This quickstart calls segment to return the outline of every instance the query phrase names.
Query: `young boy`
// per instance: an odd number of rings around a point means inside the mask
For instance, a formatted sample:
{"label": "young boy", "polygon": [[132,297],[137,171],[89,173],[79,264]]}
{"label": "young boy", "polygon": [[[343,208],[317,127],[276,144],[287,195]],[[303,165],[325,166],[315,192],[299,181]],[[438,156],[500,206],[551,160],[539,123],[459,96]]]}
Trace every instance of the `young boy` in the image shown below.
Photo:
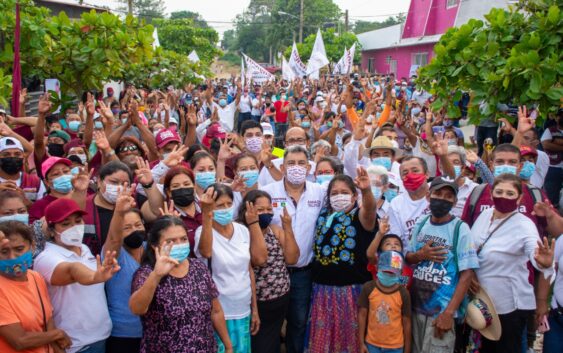
{"label": "young boy", "polygon": [[411,306],[409,294],[405,287],[399,284],[403,266],[403,257],[401,253],[394,251],[385,251],[379,254],[377,279],[364,284],[358,302],[359,310],[358,314],[359,328],[359,338],[362,343],[361,353],[411,353]]}

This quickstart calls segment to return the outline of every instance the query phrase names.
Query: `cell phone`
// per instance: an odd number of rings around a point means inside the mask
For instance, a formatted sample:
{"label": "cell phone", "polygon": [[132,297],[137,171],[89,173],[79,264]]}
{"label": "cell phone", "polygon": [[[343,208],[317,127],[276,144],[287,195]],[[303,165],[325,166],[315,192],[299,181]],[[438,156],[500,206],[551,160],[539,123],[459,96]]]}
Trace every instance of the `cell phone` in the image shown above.
{"label": "cell phone", "polygon": [[538,325],[537,331],[542,334],[550,330],[550,327],[548,322],[547,315],[543,315]]}
{"label": "cell phone", "polygon": [[538,113],[537,110],[533,110],[530,115],[530,119],[531,119],[535,121],[537,118]]}

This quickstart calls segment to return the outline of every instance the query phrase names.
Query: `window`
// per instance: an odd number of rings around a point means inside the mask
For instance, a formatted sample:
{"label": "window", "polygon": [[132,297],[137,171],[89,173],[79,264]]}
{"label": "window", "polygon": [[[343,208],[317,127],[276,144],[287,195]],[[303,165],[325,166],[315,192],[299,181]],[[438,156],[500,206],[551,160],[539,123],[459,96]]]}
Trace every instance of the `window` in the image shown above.
{"label": "window", "polygon": [[368,61],[368,72],[370,73],[374,73],[375,71],[375,62],[374,64],[375,59],[373,58],[369,58]]}
{"label": "window", "polygon": [[413,53],[412,56],[412,65],[416,65],[423,66],[427,65],[428,61],[428,53]]}
{"label": "window", "polygon": [[389,60],[389,73],[392,73],[396,75],[397,71],[397,60],[395,60],[391,59],[393,60]]}
{"label": "window", "polygon": [[457,6],[458,2],[458,0],[447,0],[446,4],[446,8],[449,8]]}

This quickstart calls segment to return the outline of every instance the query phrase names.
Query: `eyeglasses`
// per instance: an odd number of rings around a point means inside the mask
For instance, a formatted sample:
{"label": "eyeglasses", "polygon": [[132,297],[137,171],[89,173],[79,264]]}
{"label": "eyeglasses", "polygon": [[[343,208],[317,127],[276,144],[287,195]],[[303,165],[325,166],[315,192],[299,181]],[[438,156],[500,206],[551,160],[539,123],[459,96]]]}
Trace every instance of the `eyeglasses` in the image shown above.
{"label": "eyeglasses", "polygon": [[292,139],[286,140],[286,144],[290,145],[299,144],[304,144],[306,143],[306,139],[302,138],[298,138],[296,139]]}
{"label": "eyeglasses", "polygon": [[133,152],[138,150],[138,147],[134,145],[127,145],[129,146],[124,146],[120,148],[119,153],[128,152]]}

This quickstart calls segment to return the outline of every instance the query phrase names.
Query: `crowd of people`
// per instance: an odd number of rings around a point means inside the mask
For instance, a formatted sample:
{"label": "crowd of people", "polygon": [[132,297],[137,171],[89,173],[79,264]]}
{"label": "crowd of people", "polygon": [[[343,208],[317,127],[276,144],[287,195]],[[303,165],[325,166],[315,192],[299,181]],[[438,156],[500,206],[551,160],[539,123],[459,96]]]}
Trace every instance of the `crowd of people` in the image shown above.
{"label": "crowd of people", "polygon": [[[416,77],[397,79],[392,75],[355,75],[258,83],[238,78],[209,80],[200,85],[162,90],[125,86],[122,91],[86,92],[76,105],[54,107],[47,92],[39,99],[36,116],[13,117],[0,110],[0,352],[163,353],[187,352],[266,353],[297,353],[450,353],[454,352],[525,353],[532,349],[538,333],[543,333],[543,353],[563,353],[563,261],[563,224],[561,199],[563,172],[563,110],[537,127],[535,107],[502,108],[474,130],[477,146],[470,146],[458,119],[431,108],[432,95],[416,86]],[[462,111],[475,102],[458,102]],[[20,104],[25,108],[26,92],[21,92]]]}

